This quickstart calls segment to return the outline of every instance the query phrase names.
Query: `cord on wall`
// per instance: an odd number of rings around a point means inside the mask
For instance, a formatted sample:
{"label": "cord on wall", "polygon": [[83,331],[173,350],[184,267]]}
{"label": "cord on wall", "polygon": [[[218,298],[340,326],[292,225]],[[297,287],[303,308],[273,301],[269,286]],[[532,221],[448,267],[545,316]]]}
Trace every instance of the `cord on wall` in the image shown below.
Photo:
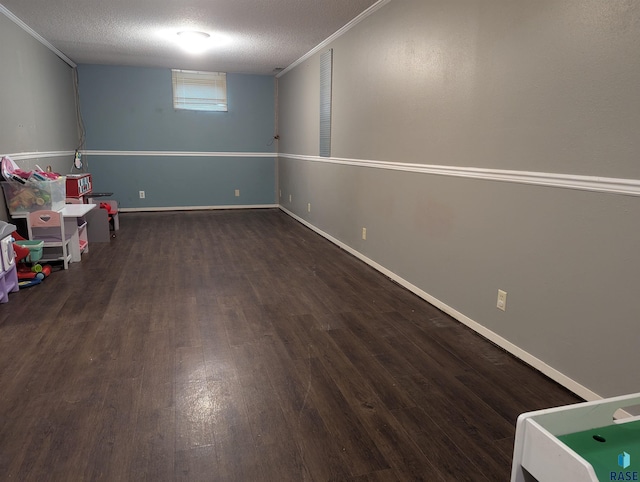
{"label": "cord on wall", "polygon": [[72,173],[74,168],[83,172],[86,170],[81,158],[81,150],[85,150],[86,132],[82,115],[81,108],[79,90],[79,86],[78,71],[77,67],[73,67],[73,84],[74,88],[75,104],[77,127],[79,139],[78,142],[71,171]]}

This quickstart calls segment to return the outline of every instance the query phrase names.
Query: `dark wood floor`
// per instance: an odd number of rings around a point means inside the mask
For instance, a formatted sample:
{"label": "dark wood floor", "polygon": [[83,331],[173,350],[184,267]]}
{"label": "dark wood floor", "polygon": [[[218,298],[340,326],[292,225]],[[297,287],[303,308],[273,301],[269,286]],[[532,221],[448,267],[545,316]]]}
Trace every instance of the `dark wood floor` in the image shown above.
{"label": "dark wood floor", "polygon": [[0,480],[84,480],[303,481],[508,480],[515,421],[520,412],[581,401],[573,395],[277,210],[122,214],[119,235],[109,244],[91,244],[91,252],[66,272],[56,271],[42,285],[10,295],[10,303],[0,306]]}

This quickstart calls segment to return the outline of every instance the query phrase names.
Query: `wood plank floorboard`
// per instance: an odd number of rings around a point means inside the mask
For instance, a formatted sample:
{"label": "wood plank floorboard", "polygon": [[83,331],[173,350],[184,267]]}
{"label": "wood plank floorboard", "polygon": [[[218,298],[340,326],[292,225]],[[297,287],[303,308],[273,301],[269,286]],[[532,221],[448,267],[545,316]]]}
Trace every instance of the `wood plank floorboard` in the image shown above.
{"label": "wood plank floorboard", "polygon": [[148,213],[121,213],[121,229],[111,243],[92,243],[82,262],[70,265],[70,270],[56,270],[39,286],[10,295],[9,302],[0,306],[0,480],[104,481],[487,481],[508,480],[516,418],[521,412],[578,402],[579,398],[276,209]]}

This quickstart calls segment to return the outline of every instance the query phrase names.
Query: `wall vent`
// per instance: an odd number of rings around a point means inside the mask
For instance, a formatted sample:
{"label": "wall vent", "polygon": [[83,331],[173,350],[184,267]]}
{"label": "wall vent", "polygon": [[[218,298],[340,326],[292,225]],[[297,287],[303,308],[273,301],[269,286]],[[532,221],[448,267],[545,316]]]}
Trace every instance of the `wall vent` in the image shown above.
{"label": "wall vent", "polygon": [[322,157],[331,157],[331,116],[332,94],[332,58],[333,50],[329,49],[321,54],[320,61],[320,142],[319,155]]}

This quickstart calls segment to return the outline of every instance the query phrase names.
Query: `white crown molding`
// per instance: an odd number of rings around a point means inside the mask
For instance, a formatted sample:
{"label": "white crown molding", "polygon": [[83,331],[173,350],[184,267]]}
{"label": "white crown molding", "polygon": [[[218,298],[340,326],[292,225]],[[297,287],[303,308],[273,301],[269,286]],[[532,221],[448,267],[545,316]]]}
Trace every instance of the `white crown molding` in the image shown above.
{"label": "white crown molding", "polygon": [[277,74],[275,78],[279,78],[283,75],[308,59],[318,52],[327,47],[331,43],[351,29],[356,25],[382,7],[390,2],[392,0],[379,0],[344,26],[304,55]]}
{"label": "white crown molding", "polygon": [[279,155],[274,152],[209,152],[187,151],[131,151],[109,150],[85,150],[81,151],[83,155],[102,156],[117,156],[140,157],[231,157],[254,158],[274,158]]}
{"label": "white crown molding", "polygon": [[552,187],[606,193],[640,196],[640,180],[578,175],[525,171],[507,170],[407,163],[343,158],[329,158],[279,153],[279,157],[312,162],[317,162],[410,172],[453,177],[458,177]]}
{"label": "white crown molding", "polygon": [[186,206],[164,207],[146,207],[124,208],[118,208],[118,212],[158,212],[181,211],[190,211],[213,210],[227,210],[250,209],[261,209],[278,208],[279,204],[261,204],[257,205],[232,205],[210,206]]}
{"label": "white crown molding", "polygon": [[33,152],[28,152],[9,154],[5,154],[4,156],[8,157],[15,161],[48,158],[60,157],[73,156],[75,153],[74,149],[69,151],[55,151]]}
{"label": "white crown molding", "polygon": [[30,35],[50,50],[71,67],[76,68],[77,66],[74,62],[40,35],[4,6],[0,3],[0,13],[4,14],[8,18]]}
{"label": "white crown molding", "polygon": [[600,400],[602,397],[531,354],[522,349],[496,333],[492,331],[434,297],[413,284],[344,243],[337,239],[280,205],[279,208],[288,215],[354,256],[442,311],[502,348],[586,400]]}

